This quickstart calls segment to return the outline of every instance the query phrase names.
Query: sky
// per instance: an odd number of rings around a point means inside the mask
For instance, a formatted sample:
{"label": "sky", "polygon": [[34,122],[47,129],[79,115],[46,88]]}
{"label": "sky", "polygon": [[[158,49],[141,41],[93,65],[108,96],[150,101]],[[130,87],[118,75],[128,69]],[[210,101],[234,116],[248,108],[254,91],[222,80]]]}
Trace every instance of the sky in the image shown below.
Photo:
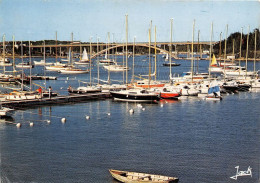
{"label": "sky", "polygon": [[213,24],[212,39],[216,41],[220,39],[220,32],[224,40],[226,33],[226,27],[228,24],[228,34],[236,32],[240,32],[242,27],[244,34],[248,32],[260,27],[260,0],[248,1],[242,0],[238,1],[224,0],[199,0],[116,0],[0,0],[0,33],[1,37],[5,34],[7,41],[12,39],[13,34],[16,40],[32,40],[30,41],[55,39],[55,33],[57,30],[58,40],[71,40],[71,34],[73,31],[73,39],[78,41],[87,42],[91,41],[96,42],[98,37],[101,42],[108,42],[108,31],[110,34],[110,42],[124,42],[126,39],[126,13],[128,16],[128,41],[131,42],[136,38],[136,42],[148,42],[148,32],[152,20],[152,42],[155,38],[154,29],[156,25],[156,42],[170,42],[170,19],[173,18],[173,41],[192,41],[193,23],[195,21],[194,37],[194,41],[198,41],[198,30],[200,34],[199,40],[204,41],[210,41],[211,37],[211,24]]}

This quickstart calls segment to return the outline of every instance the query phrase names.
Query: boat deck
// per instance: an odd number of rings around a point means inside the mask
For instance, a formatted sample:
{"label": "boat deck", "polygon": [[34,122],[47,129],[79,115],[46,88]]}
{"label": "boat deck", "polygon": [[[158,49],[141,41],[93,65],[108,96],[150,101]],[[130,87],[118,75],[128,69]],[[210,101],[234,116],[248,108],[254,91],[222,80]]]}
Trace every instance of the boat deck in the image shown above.
{"label": "boat deck", "polygon": [[28,107],[34,107],[40,105],[45,105],[60,104],[64,104],[74,102],[80,102],[84,101],[93,100],[106,99],[111,97],[110,93],[99,92],[99,93],[78,94],[76,94],[53,97],[49,98],[35,99],[15,100],[3,101],[2,104],[2,106],[13,108]]}

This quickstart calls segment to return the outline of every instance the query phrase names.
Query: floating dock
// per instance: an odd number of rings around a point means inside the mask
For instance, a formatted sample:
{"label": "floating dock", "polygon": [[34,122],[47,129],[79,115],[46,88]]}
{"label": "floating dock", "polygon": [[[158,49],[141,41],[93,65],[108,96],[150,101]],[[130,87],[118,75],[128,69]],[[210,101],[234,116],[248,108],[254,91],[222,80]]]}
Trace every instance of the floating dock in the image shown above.
{"label": "floating dock", "polygon": [[15,100],[4,101],[2,102],[2,106],[13,108],[29,107],[33,107],[41,105],[63,104],[69,103],[86,101],[91,100],[97,100],[111,98],[111,97],[110,93],[107,93],[102,92],[98,93],[80,94],[67,95],[48,98],[36,99]]}

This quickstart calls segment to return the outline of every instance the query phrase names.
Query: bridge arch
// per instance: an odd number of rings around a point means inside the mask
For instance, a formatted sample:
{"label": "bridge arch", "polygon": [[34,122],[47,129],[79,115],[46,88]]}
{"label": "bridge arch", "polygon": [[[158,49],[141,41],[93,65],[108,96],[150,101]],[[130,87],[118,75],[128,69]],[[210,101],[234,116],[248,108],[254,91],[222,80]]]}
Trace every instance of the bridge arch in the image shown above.
{"label": "bridge arch", "polygon": [[[120,44],[118,45],[112,46],[108,48],[102,50],[98,52],[91,56],[91,58],[94,58],[100,55],[110,51],[111,50],[121,47],[124,47],[125,45],[126,44]],[[151,45],[150,48],[159,50],[160,52],[165,54],[169,54],[169,51],[166,50],[153,45]],[[138,47],[145,47],[149,48],[149,45],[147,44],[139,44],[134,46]],[[132,43],[128,44],[127,45],[128,46],[133,46],[135,45]]]}

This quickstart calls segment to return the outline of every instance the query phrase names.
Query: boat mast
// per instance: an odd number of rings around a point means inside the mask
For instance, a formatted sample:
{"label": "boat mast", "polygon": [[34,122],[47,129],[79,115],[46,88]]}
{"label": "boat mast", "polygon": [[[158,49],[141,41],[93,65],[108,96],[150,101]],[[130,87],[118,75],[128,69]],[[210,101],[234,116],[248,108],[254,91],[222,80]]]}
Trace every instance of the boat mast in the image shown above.
{"label": "boat mast", "polygon": [[250,26],[248,26],[248,30],[247,41],[246,54],[246,66],[245,64],[246,72],[246,77],[247,75],[247,66],[248,58],[248,54],[249,40],[249,36]]}
{"label": "boat mast", "polygon": [[133,48],[133,60],[132,73],[132,84],[134,81],[134,70],[135,56],[135,41],[136,37],[134,37]]}
{"label": "boat mast", "polygon": [[13,75],[15,75],[15,37],[13,34]]}
{"label": "boat mast", "polygon": [[[235,50],[234,49],[235,39],[233,39],[233,49],[232,56],[235,57]],[[234,62],[233,58],[232,60],[232,64]]]}
{"label": "boat mast", "polygon": [[57,64],[57,30],[56,32],[56,57],[55,55],[56,62]]}
{"label": "boat mast", "polygon": [[170,51],[169,56],[170,70],[170,81],[172,77],[172,60],[171,62],[172,58],[171,60],[172,48],[172,34],[173,22],[173,18],[171,18],[170,21],[170,46],[169,53]]}
{"label": "boat mast", "polygon": [[194,67],[193,69],[194,61],[194,47],[193,49],[194,45],[194,34],[195,24],[195,20],[193,21],[193,25],[192,40],[192,48],[191,49],[192,53],[191,68],[191,75],[192,79],[191,77],[192,81],[193,83],[193,73]]}
{"label": "boat mast", "polygon": [[[128,14],[126,14],[126,68],[128,67],[128,46],[127,48],[128,44]],[[128,83],[128,69],[126,69],[126,82],[126,86]]]}
{"label": "boat mast", "polygon": [[149,27],[149,73],[148,80],[149,78],[148,83],[150,89],[151,75],[151,60],[150,56],[151,50],[151,30]]}
{"label": "boat mast", "polygon": [[220,41],[219,54],[219,58],[221,62],[221,52],[222,52],[221,48],[222,36],[222,31],[220,34]]}
{"label": "boat mast", "polygon": [[243,27],[241,28],[241,32],[240,45],[240,53],[239,66],[239,72],[240,70],[241,63],[242,53],[242,41],[243,31]]}
{"label": "boat mast", "polygon": [[[110,42],[110,32],[108,32],[108,42],[106,52],[107,58],[106,59],[110,58],[107,56],[109,55],[108,50]],[[108,68],[108,84],[111,84],[110,77],[110,71]],[[123,81],[124,83],[124,78]]]}
{"label": "boat mast", "polygon": [[5,72],[5,33],[3,36],[3,60],[4,68],[3,66],[4,70],[4,74]]}
{"label": "boat mast", "polygon": [[29,40],[29,53],[30,67],[30,91],[32,91],[32,67],[31,54],[31,43]]}
{"label": "boat mast", "polygon": [[92,62],[91,64],[92,59],[91,61],[92,51],[92,37],[90,37],[90,59],[89,57],[90,64],[89,69],[90,69],[89,73],[90,71],[90,87],[92,85],[91,74],[91,66]]}
{"label": "boat mast", "polygon": [[154,45],[155,53],[155,65],[154,78],[156,82],[157,68],[157,56],[156,51],[157,53],[156,44],[156,25],[154,29],[155,33],[155,47]]}
{"label": "boat mast", "polygon": [[210,50],[209,64],[209,78],[211,78],[211,68],[210,70],[211,66],[212,56],[211,57],[212,51],[212,41],[213,27],[213,22],[211,22],[211,29],[210,42],[210,48],[209,52]]}
{"label": "boat mast", "polygon": [[255,30],[255,41],[254,54],[254,72],[255,74],[256,60],[256,53],[257,39],[257,30]]}
{"label": "boat mast", "polygon": [[[46,51],[45,40],[43,40],[44,48],[44,63],[46,63]],[[46,69],[44,65],[44,72],[45,80],[44,85],[46,91]]]}
{"label": "boat mast", "polygon": [[[99,67],[99,56],[97,55],[97,62],[98,72],[97,70],[98,78],[98,86],[99,84],[99,78],[100,80],[99,76],[100,78]],[[97,36],[97,54],[99,52],[99,39]]]}
{"label": "boat mast", "polygon": [[70,57],[71,55],[70,61],[70,65],[73,66],[73,31],[71,34],[71,54]]}
{"label": "boat mast", "polygon": [[228,27],[228,23],[226,26],[226,33],[225,42],[225,46],[224,59],[224,77],[225,75],[226,63],[225,65],[226,61],[226,55],[227,49],[226,51],[227,47],[227,41]]}
{"label": "boat mast", "polygon": [[[21,85],[21,89],[23,92],[23,88],[24,76],[24,70],[22,65],[22,76],[21,75],[22,79],[21,77],[22,81]],[[24,63],[23,60],[23,41],[21,41],[21,52],[22,64]]]}
{"label": "boat mast", "polygon": [[[200,37],[200,30],[198,30],[198,45],[197,45],[197,53],[199,52],[199,47],[200,47],[199,37]],[[197,73],[199,73],[199,57],[197,56]],[[199,55],[197,54],[197,55]]]}

